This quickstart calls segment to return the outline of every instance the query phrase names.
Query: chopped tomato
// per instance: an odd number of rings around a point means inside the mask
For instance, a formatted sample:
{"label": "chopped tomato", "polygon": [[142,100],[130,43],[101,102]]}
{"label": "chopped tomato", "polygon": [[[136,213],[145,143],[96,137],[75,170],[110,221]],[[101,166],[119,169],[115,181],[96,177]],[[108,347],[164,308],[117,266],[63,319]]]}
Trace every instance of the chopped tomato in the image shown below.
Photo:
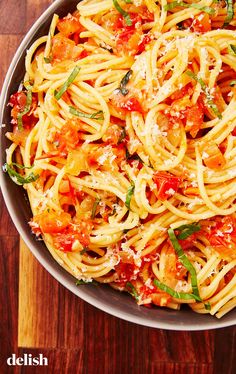
{"label": "chopped tomato", "polygon": [[69,14],[65,17],[64,17],[58,21],[57,26],[58,30],[65,36],[68,37],[75,33],[77,33],[81,32],[83,27],[82,26],[79,21],[79,19],[75,17],[70,14]]}
{"label": "chopped tomato", "polygon": [[60,233],[68,226],[69,226],[71,222],[71,218],[70,214],[63,212],[46,211],[42,213],[35,216],[34,216],[33,220],[33,224],[31,224],[31,227],[34,228],[34,223],[38,224],[42,232],[51,234]]}
{"label": "chopped tomato", "polygon": [[66,60],[77,60],[81,54],[84,48],[81,46],[77,46],[75,42],[72,40],[66,37],[61,33],[57,33],[52,39],[52,47],[51,51],[52,55],[52,60],[54,61],[58,61],[58,62]]}
{"label": "chopped tomato", "polygon": [[54,143],[59,151],[61,151],[68,150],[66,151],[72,150],[76,148],[79,142],[80,138],[78,131],[78,126],[79,122],[75,120],[68,120],[65,125],[63,125],[60,131],[61,132],[57,132],[54,139]]}
{"label": "chopped tomato", "polygon": [[149,34],[144,34],[143,36],[142,34],[141,40],[138,45],[138,49],[137,54],[142,53],[145,49],[146,45],[150,43],[152,39],[151,35]]}
{"label": "chopped tomato", "polygon": [[204,33],[210,31],[211,31],[211,20],[209,14],[205,13],[201,13],[194,19],[191,26],[190,25],[190,30],[196,32],[200,33]]}
{"label": "chopped tomato", "polygon": [[156,185],[157,185],[158,193],[157,197],[161,200],[165,200],[174,195],[174,193],[178,190],[181,180],[181,178],[175,176],[167,172],[156,172],[153,177],[153,179]]}
{"label": "chopped tomato", "polygon": [[138,268],[132,263],[125,263],[121,261],[120,261],[118,265],[115,266],[115,270],[118,276],[118,278],[115,282],[120,284],[121,286],[125,286],[126,283],[131,281],[137,279],[137,274],[135,274],[135,270]]}
{"label": "chopped tomato", "polygon": [[142,16],[136,13],[129,13],[131,21],[132,21],[132,25],[128,26],[125,21],[123,17],[119,17],[115,22],[115,27],[114,25],[115,30],[118,30],[116,37],[116,46],[118,51],[122,51],[124,53],[128,53],[133,55],[137,55],[145,50],[145,46],[151,41],[151,36],[148,34],[144,34],[142,28],[142,23],[146,21]]}
{"label": "chopped tomato", "polygon": [[72,246],[76,247],[76,241],[78,241],[82,247],[88,247],[90,243],[90,236],[92,229],[92,225],[90,221],[88,220],[82,220],[84,221],[80,221],[77,225],[73,225],[73,227],[68,227],[61,233],[54,236],[53,240],[56,247],[58,249],[64,252],[70,252],[75,249],[76,250],[77,249]]}
{"label": "chopped tomato", "polygon": [[186,85],[180,89],[174,92],[170,97],[171,100],[174,101],[182,98],[187,95],[188,96],[192,95],[193,91],[192,84],[190,83]]}
{"label": "chopped tomato", "polygon": [[225,158],[218,146],[214,143],[210,144],[204,149],[203,156],[205,151],[206,155],[203,160],[205,165],[210,168],[213,169],[219,169],[225,166],[226,162]]}
{"label": "chopped tomato", "polygon": [[204,113],[201,105],[200,104],[196,104],[186,109],[186,121],[185,130],[190,132],[190,134],[194,137],[195,137],[202,126],[204,117]]}
{"label": "chopped tomato", "polygon": [[[9,104],[12,108],[11,113],[11,115],[14,121],[17,122],[17,118],[19,113],[24,111],[26,104],[27,99],[27,95],[25,91],[20,91],[10,96]],[[36,94],[32,94],[32,102],[31,107],[29,112],[22,116],[23,128],[28,130],[32,128],[38,121],[38,119],[34,116],[33,112],[36,107],[37,107],[37,103]]]}
{"label": "chopped tomato", "polygon": [[121,138],[123,138],[122,134],[123,136],[124,129],[120,126],[115,124],[111,124],[108,128],[102,139],[105,142],[111,144],[117,145],[119,142]]}
{"label": "chopped tomato", "polygon": [[120,93],[116,93],[118,94],[114,94],[111,100],[112,100],[113,105],[124,110],[129,111],[136,111],[142,113],[143,111],[140,103],[137,98],[130,96],[132,95],[127,95],[125,96]]}
{"label": "chopped tomato", "polygon": [[117,37],[116,41],[116,45],[118,52],[123,51],[121,52],[128,53],[134,55],[136,55],[139,49],[142,39],[142,31],[137,29],[138,30],[128,29],[129,30],[124,29],[126,30],[120,32]]}
{"label": "chopped tomato", "polygon": [[214,224],[209,227],[207,237],[209,241],[211,246],[218,252],[223,255],[234,257],[236,257],[236,218],[234,214],[230,216],[220,217],[216,217]]}

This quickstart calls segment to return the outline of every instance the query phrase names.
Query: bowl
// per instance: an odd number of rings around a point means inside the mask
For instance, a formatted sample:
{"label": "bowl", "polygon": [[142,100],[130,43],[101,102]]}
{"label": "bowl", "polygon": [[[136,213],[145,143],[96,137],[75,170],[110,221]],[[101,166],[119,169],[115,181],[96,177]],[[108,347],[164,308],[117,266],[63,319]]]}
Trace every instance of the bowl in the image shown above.
{"label": "bowl", "polygon": [[[5,202],[11,217],[19,233],[33,254],[46,270],[65,287],[82,299],[103,311],[120,318],[141,325],[170,330],[188,330],[188,331],[220,328],[230,326],[236,324],[236,311],[235,309],[219,320],[215,317],[208,315],[203,315],[195,313],[189,309],[185,309],[178,311],[169,310],[164,308],[155,308],[151,309],[136,305],[135,301],[128,295],[114,290],[108,286],[103,285],[95,286],[91,285],[75,286],[75,279],[61,267],[53,258],[42,241],[36,241],[31,232],[28,222],[31,217],[31,209],[25,192],[23,188],[14,184],[8,176],[1,169],[0,176],[1,188]],[[5,136],[6,131],[10,131],[10,109],[7,105],[9,98],[12,93],[16,92],[24,75],[24,62],[26,51],[33,42],[40,36],[47,34],[53,13],[57,13],[60,17],[75,9],[78,2],[77,0],[57,0],[49,7],[35,23],[24,38],[17,51],[8,70],[2,90],[0,102],[0,123],[5,124],[1,129],[1,147],[0,162],[2,166],[5,161],[5,149],[10,145]]]}

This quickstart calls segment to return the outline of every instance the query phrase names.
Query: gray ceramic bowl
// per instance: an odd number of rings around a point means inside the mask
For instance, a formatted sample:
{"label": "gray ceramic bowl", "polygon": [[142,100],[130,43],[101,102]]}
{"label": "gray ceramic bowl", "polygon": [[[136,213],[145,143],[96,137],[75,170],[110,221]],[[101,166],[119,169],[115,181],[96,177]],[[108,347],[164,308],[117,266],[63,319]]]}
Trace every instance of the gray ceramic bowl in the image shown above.
{"label": "gray ceramic bowl", "polygon": [[[119,318],[142,325],[158,328],[173,330],[200,330],[211,329],[229,326],[236,324],[236,309],[220,320],[214,317],[207,315],[200,315],[193,312],[189,309],[184,309],[180,311],[175,311],[158,308],[151,309],[143,307],[137,306],[134,301],[129,295],[115,291],[108,286],[96,286],[89,285],[76,287],[74,278],[57,264],[41,241],[36,241],[29,228],[28,222],[31,216],[31,212],[27,197],[22,188],[14,184],[7,175],[1,171],[0,175],[1,187],[6,204],[12,219],[19,233],[34,255],[50,274],[66,287],[82,299],[96,307]],[[7,105],[10,95],[17,91],[18,86],[24,75],[24,64],[25,52],[35,39],[47,33],[53,13],[55,12],[60,16],[65,15],[76,7],[78,0],[57,0],[50,6],[32,27],[22,42],[10,66],[3,86],[0,104],[0,122],[7,125],[1,129],[1,148],[0,165],[4,164],[5,160],[5,150],[9,145],[7,140],[4,135],[6,131],[10,131],[10,109]]]}

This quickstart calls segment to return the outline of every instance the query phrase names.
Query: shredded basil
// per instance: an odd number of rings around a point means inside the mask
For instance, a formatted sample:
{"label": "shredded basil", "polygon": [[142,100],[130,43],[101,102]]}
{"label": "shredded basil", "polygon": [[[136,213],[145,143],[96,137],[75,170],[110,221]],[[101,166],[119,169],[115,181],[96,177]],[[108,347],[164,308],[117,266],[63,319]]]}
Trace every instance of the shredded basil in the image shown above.
{"label": "shredded basil", "polygon": [[97,197],[93,205],[91,217],[93,220],[95,217],[98,204],[99,206],[100,199],[98,198]]}
{"label": "shredded basil", "polygon": [[27,93],[26,100],[26,104],[24,109],[22,110],[24,111],[19,112],[17,116],[17,122],[19,130],[22,130],[23,128],[23,116],[29,112],[32,104],[32,87],[30,85],[26,85]]}
{"label": "shredded basil", "polygon": [[196,271],[194,267],[185,254],[181,246],[178,241],[173,229],[171,227],[168,231],[168,233],[169,237],[174,249],[176,252],[178,256],[179,260],[183,265],[189,272],[190,273],[191,281],[192,286],[193,294],[201,300],[199,294],[198,286],[197,281],[197,276]]}
{"label": "shredded basil", "polygon": [[201,6],[201,5],[197,3],[193,3],[189,4],[181,1],[174,1],[170,3],[169,3],[164,6],[164,10],[169,11],[167,10],[171,10],[179,6],[180,7],[190,8],[194,8],[205,12],[206,13],[211,14],[215,14],[215,10],[213,8],[206,6]]}
{"label": "shredded basil", "polygon": [[120,136],[118,140],[118,144],[119,144],[124,140],[126,136],[126,132],[125,128],[122,128],[122,131]]}
{"label": "shredded basil", "polygon": [[71,106],[69,108],[69,112],[74,115],[78,117],[90,118],[91,119],[102,120],[104,119],[103,112],[104,111],[100,111],[96,112],[90,114],[78,111],[77,109]]}
{"label": "shredded basil", "polygon": [[66,81],[62,86],[60,90],[54,92],[54,97],[55,95],[56,100],[59,100],[73,82],[77,76],[80,70],[80,67],[76,66],[73,70],[72,72]]}
{"label": "shredded basil", "polygon": [[125,204],[128,209],[130,209],[130,205],[132,196],[134,194],[135,186],[134,182],[132,180],[130,187],[129,186],[128,191],[126,195],[126,199]]}
{"label": "shredded basil", "polygon": [[161,282],[156,279],[155,278],[153,282],[156,287],[157,287],[161,290],[167,293],[171,296],[178,299],[189,300],[194,299],[197,301],[201,301],[201,298],[198,296],[194,294],[190,294],[181,292],[178,292]]}
{"label": "shredded basil", "polygon": [[97,285],[95,286],[99,285],[99,282],[95,281],[96,280],[91,281],[87,280],[89,281],[81,280],[77,280],[76,282],[76,286],[82,285],[86,285],[90,284],[93,285]]}
{"label": "shredded basil", "polygon": [[[118,2],[117,0],[113,0],[113,4],[117,11],[124,17],[125,21],[128,26],[132,26],[132,21],[128,12],[127,12],[122,8],[121,7]],[[130,1],[128,2],[126,0],[126,3],[131,3]]]}
{"label": "shredded basil", "polygon": [[236,85],[236,80],[232,80],[229,84],[231,86],[232,86]]}
{"label": "shredded basil", "polygon": [[198,223],[195,223],[191,224],[183,225],[175,229],[179,231],[179,233],[177,237],[178,240],[184,240],[186,239],[194,233],[200,231],[201,227]]}
{"label": "shredded basil", "polygon": [[209,311],[211,310],[211,304],[208,302],[204,304],[205,309]]}
{"label": "shredded basil", "polygon": [[12,168],[12,166],[16,166],[17,168],[24,169],[30,169],[34,166],[29,167],[25,167],[16,163],[13,163],[10,165],[6,163],[3,166],[3,171],[8,173],[8,174],[10,177],[16,184],[21,185],[22,185],[34,182],[39,178],[39,175],[35,175],[32,171],[27,177],[24,177],[17,172]]}
{"label": "shredded basil", "polygon": [[100,43],[99,46],[105,50],[106,50],[111,53],[113,53],[113,51],[112,47],[108,45],[105,43]]}
{"label": "shredded basil", "polygon": [[228,48],[229,53],[235,55],[236,55],[236,45],[234,45],[230,44]]}
{"label": "shredded basil", "polygon": [[81,255],[85,254],[88,250],[88,247],[83,247],[83,249],[84,250],[80,251],[80,255]]}
{"label": "shredded basil", "polygon": [[120,93],[124,96],[126,96],[129,92],[129,91],[126,87],[128,83],[133,72],[132,70],[129,70],[122,79],[120,83],[119,90]]}
{"label": "shredded basil", "polygon": [[48,56],[50,57],[44,57],[45,64],[46,63],[51,63],[52,61],[52,55]]}
{"label": "shredded basil", "polygon": [[234,16],[234,13],[233,0],[225,0],[227,8],[227,15],[225,20],[223,26],[224,27],[228,26],[229,24],[232,20]]}
{"label": "shredded basil", "polygon": [[215,114],[219,119],[222,119],[222,115],[219,110],[217,106],[212,99],[212,98],[209,92],[209,89],[205,83],[202,79],[203,78],[198,78],[198,76],[194,73],[193,72],[188,70],[187,72],[186,70],[186,74],[192,78],[200,84],[202,89],[204,92],[206,96],[207,102],[210,107]]}
{"label": "shredded basil", "polygon": [[134,297],[136,301],[139,301],[139,296],[137,291],[131,282],[127,282],[126,284],[126,288],[129,293]]}

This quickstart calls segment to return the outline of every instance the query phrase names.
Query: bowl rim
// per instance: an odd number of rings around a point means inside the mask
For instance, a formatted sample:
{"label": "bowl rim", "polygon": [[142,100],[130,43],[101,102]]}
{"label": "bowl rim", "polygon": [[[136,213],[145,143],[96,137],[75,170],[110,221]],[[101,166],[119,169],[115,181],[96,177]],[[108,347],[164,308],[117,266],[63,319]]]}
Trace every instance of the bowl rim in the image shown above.
{"label": "bowl rim", "polygon": [[[5,203],[11,218],[19,234],[27,246],[39,262],[57,281],[74,294],[95,307],[111,315],[129,322],[135,323],[143,326],[175,331],[200,331],[227,327],[236,325],[236,317],[232,320],[219,320],[213,316],[209,316],[209,321],[208,321],[198,326],[194,321],[185,325],[176,323],[175,325],[170,324],[161,320],[149,320],[142,316],[133,315],[123,310],[117,310],[117,307],[112,308],[99,300],[94,301],[94,297],[83,291],[83,287],[77,288],[75,284],[68,280],[63,272],[67,272],[62,268],[58,269],[54,267],[52,262],[57,262],[52,256],[51,261],[46,258],[43,255],[33,244],[17,217],[15,207],[14,205],[3,176],[3,172],[1,169],[0,176],[0,185]],[[2,120],[3,112],[6,104],[5,99],[7,95],[8,87],[15,69],[17,66],[20,59],[25,52],[26,46],[30,43],[40,27],[61,5],[67,2],[64,0],[55,0],[40,16],[28,31],[18,47],[9,67],[3,83],[0,99],[0,120]],[[194,317],[195,312],[192,312]]]}

